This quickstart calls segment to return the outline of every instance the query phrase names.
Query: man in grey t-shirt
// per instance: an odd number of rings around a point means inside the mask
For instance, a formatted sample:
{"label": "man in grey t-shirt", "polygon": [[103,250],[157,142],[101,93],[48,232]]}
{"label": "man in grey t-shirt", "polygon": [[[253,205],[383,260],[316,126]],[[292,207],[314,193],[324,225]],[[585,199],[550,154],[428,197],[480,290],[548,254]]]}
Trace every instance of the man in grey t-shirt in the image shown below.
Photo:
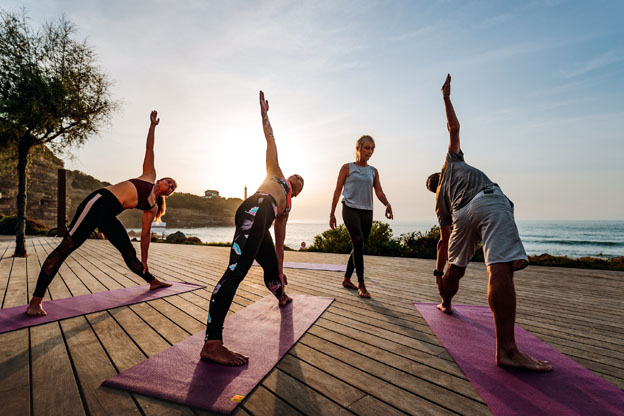
{"label": "man in grey t-shirt", "polygon": [[[467,265],[482,241],[489,278],[488,301],[494,317],[496,333],[496,362],[500,367],[522,368],[532,371],[544,372],[553,370],[548,362],[539,360],[519,351],[515,341],[514,331],[516,307],[516,296],[512,273],[527,266],[529,262],[519,237],[513,214],[513,205],[496,184],[491,181],[484,173],[466,163],[460,147],[459,124],[450,99],[450,88],[451,78],[448,74],[442,89],[450,140],[447,156],[441,172],[430,175],[427,181],[427,188],[436,194],[436,212],[440,226],[440,238],[437,248],[436,268],[434,274],[442,302],[437,306],[442,312],[452,313],[451,301],[459,288],[459,283]],[[443,273],[448,260],[449,266]]]}

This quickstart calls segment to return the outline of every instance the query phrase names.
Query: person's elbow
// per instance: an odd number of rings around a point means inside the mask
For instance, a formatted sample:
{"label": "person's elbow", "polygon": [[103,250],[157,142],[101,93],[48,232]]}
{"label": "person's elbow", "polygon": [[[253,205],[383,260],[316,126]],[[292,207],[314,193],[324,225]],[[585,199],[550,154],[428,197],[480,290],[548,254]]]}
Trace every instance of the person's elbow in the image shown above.
{"label": "person's elbow", "polygon": [[452,135],[458,135],[460,131],[460,126],[458,122],[450,124],[447,125],[449,133]]}

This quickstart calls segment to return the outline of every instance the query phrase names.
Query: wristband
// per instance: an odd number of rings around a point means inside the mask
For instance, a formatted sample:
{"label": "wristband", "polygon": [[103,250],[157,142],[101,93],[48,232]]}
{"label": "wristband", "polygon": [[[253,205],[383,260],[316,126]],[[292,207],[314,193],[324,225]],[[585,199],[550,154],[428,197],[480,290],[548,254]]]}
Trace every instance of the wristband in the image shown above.
{"label": "wristband", "polygon": [[437,271],[436,269],[434,269],[433,274],[436,277],[442,277],[444,274],[445,273],[441,271]]}

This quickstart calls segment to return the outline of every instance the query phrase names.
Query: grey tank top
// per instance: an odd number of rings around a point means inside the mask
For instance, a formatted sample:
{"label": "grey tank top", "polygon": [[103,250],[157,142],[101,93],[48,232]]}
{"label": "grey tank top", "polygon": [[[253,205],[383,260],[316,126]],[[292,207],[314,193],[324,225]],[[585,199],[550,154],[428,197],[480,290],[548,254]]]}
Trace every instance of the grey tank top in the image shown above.
{"label": "grey tank top", "polygon": [[349,174],[345,181],[343,191],[343,203],[352,208],[367,210],[373,210],[373,187],[375,175],[375,168],[369,165],[365,167],[358,166],[353,162],[349,164]]}

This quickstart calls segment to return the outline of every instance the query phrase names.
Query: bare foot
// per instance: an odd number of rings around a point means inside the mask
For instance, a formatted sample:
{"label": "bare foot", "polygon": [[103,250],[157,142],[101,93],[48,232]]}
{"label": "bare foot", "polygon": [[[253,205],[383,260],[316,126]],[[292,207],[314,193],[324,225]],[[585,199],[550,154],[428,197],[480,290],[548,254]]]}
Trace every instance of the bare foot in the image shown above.
{"label": "bare foot", "polygon": [[173,286],[171,285],[173,284],[161,281],[160,281],[157,279],[155,279],[150,282],[150,290],[154,290],[160,288]]}
{"label": "bare foot", "polygon": [[33,296],[28,307],[27,306],[26,314],[31,317],[46,316],[47,312],[43,309],[42,304],[42,298],[40,297],[35,297]]}
{"label": "bare foot", "polygon": [[552,366],[546,361],[542,361],[523,353],[516,349],[514,353],[506,353],[503,351],[498,351],[497,356],[497,363],[499,367],[510,369],[521,369],[534,372],[548,372],[552,371]]}
{"label": "bare foot", "polygon": [[436,282],[440,296],[442,300],[442,302],[438,305],[437,306],[438,309],[443,312],[448,314],[452,314],[452,312],[451,299],[447,299],[445,294],[442,288],[442,277],[440,277],[436,276]]}
{"label": "bare foot", "polygon": [[201,360],[211,361],[221,365],[238,366],[246,364],[248,361],[248,357],[233,351],[224,346],[222,340],[210,340],[205,342],[200,354]]}
{"label": "bare foot", "polygon": [[365,298],[371,298],[371,296],[369,292],[367,290],[364,283],[360,283],[358,289],[358,293],[360,297]]}
{"label": "bare foot", "polygon": [[349,278],[344,278],[343,283],[342,281],[342,286],[349,289],[357,290],[358,288],[353,284]]}
{"label": "bare foot", "polygon": [[291,302],[292,302],[292,297],[291,299],[288,295],[284,294],[283,298],[278,302],[280,308],[286,305]]}

